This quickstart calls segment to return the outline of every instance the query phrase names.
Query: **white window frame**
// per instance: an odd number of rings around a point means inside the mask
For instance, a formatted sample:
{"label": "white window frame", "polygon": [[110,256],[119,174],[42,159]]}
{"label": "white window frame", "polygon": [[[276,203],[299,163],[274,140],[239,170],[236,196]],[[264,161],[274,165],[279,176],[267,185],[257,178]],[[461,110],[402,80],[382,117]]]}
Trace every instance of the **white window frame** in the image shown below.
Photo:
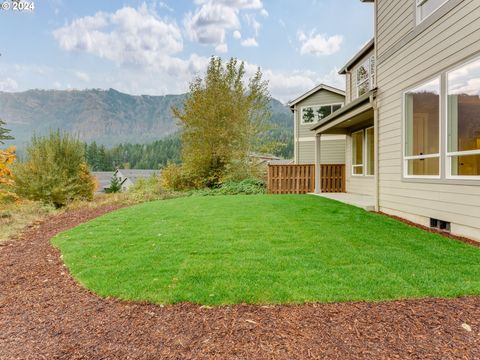
{"label": "white window frame", "polygon": [[[375,66],[372,66],[372,58],[374,62],[375,60],[374,55],[371,55],[357,67],[355,71],[356,89],[356,95],[357,99],[360,95],[359,96],[359,91],[360,85],[362,85],[368,82],[368,88],[367,92],[373,89],[374,83],[374,75],[375,77],[374,70]],[[358,83],[358,72],[360,68],[360,67],[365,66],[368,70],[368,77],[362,81]]]}
{"label": "white window frame", "polygon": [[[442,138],[442,111],[443,113],[442,104],[442,80],[441,76],[435,76],[435,77],[427,79],[404,91],[402,95],[402,108],[403,106],[402,115],[403,120],[402,123],[402,132],[403,136],[402,139],[403,171],[403,177],[407,179],[440,179],[442,172],[442,160],[441,162],[442,144],[441,140]],[[406,156],[406,135],[407,134],[406,127],[406,94],[411,91],[437,79],[439,82],[439,90],[440,94],[439,99],[439,152],[434,154]],[[438,158],[439,164],[439,175],[408,175],[408,164],[409,160],[415,160],[428,159],[431,158]]]}
{"label": "white window frame", "polygon": [[[361,177],[365,176],[365,136],[364,129],[362,129],[351,133],[351,176],[356,177]],[[353,135],[358,133],[361,133],[362,137],[362,164],[353,164],[354,160],[354,150]],[[362,174],[355,174],[354,169],[359,167],[363,168],[362,169]]]}
{"label": "white window frame", "polygon": [[418,25],[427,19],[439,9],[449,1],[450,0],[445,0],[437,7],[433,10],[427,15],[423,18],[421,18],[421,9],[424,4],[432,0],[415,0],[416,2],[416,7],[415,5],[416,11],[416,24]]}
{"label": "white window frame", "polygon": [[452,175],[452,158],[459,156],[480,155],[480,149],[473,150],[459,151],[449,151],[449,144],[448,140],[449,132],[449,120],[448,97],[449,93],[448,88],[449,84],[448,79],[449,74],[470,64],[475,62],[480,61],[480,57],[478,56],[472,59],[446,71],[445,82],[445,87],[444,85],[445,93],[443,94],[445,101],[445,142],[446,146],[445,153],[446,179],[457,180],[480,180],[480,175],[471,175],[467,176],[457,175]]}
{"label": "white window frame", "polygon": [[[316,114],[313,122],[307,122],[309,123],[304,122],[303,115],[303,110],[306,108],[317,108],[325,106],[330,106],[332,111],[331,113],[333,113],[333,106],[339,105],[341,107],[345,106],[343,102],[339,102],[337,103],[320,104],[312,105],[306,105],[301,107],[300,110],[300,115],[301,125],[312,125],[317,123],[318,121],[318,117]],[[316,113],[315,110],[314,113]]]}

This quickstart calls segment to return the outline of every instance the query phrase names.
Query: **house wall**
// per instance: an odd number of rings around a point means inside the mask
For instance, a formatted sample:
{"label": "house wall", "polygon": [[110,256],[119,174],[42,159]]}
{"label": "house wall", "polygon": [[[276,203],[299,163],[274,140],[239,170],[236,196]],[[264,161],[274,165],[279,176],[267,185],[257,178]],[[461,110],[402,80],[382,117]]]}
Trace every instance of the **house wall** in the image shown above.
{"label": "house wall", "polygon": [[473,180],[408,180],[402,178],[402,95],[403,91],[436,75],[454,65],[461,63],[474,54],[480,55],[480,0],[451,0],[440,10],[433,14],[419,26],[415,26],[415,0],[376,0],[377,10],[377,80],[378,92],[377,96],[379,132],[379,203],[381,211],[400,216],[427,226],[430,217],[452,222],[451,232],[480,240],[480,181]]}
{"label": "house wall", "polygon": [[352,176],[352,138],[350,132],[346,138],[346,192],[351,193],[367,195],[373,196],[375,191],[375,183],[374,176]]}
{"label": "house wall", "polygon": [[[322,135],[321,148],[321,164],[345,164],[345,151],[346,141],[344,135]],[[315,141],[299,142],[299,157],[298,164],[314,164],[315,160]]]}
{"label": "house wall", "polygon": [[[302,114],[301,111],[302,107],[307,106],[328,104],[341,103],[345,103],[345,97],[341,95],[322,89],[305,99],[295,105],[294,119],[295,123],[295,163],[300,164],[313,164],[315,157],[315,133],[309,129],[314,124],[301,124],[301,118]],[[344,152],[345,146],[345,137],[330,137],[330,139],[322,142],[322,163],[345,163],[345,158]]]}

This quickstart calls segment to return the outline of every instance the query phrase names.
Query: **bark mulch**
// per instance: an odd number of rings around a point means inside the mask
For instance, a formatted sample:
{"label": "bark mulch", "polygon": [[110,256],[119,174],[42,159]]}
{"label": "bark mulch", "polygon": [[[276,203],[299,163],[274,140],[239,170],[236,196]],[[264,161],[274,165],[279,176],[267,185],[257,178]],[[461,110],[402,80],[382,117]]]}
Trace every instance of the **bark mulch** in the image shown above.
{"label": "bark mulch", "polygon": [[28,358],[32,359],[79,358],[92,359],[127,358],[138,359],[166,358],[277,359],[327,358],[402,359],[414,358],[425,359],[480,359],[480,297],[470,297],[446,300],[429,299],[373,303],[364,302],[286,306],[261,306],[241,305],[211,308],[188,304],[161,306],[99,298],[80,286],[72,279],[64,266],[59,252],[50,245],[49,240],[55,234],[114,209],[113,207],[79,210],[52,217],[38,226],[27,230],[22,236],[0,246],[0,359]]}

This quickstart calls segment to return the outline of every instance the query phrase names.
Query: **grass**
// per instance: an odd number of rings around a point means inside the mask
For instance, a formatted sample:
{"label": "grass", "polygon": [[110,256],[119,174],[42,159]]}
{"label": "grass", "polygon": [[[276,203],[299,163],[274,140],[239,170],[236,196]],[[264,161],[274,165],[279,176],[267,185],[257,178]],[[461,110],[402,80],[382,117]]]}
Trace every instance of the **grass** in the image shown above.
{"label": "grass", "polygon": [[78,282],[102,296],[111,296],[131,300],[143,300],[156,303],[190,302],[214,305],[240,303],[288,303],[381,300],[427,297],[451,297],[480,294],[480,249],[400,223],[390,218],[319,197],[291,195],[279,196],[257,195],[239,196],[191,197],[146,203],[113,212],[55,237],[52,242],[63,252],[65,262]]}

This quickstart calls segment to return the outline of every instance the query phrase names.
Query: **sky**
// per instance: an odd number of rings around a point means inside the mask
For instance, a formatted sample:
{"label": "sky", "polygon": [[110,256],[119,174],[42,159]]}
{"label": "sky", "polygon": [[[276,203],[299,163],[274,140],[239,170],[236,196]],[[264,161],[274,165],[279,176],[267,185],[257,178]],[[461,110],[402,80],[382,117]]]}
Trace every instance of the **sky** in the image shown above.
{"label": "sky", "polygon": [[122,92],[138,95],[160,95],[185,93],[192,78],[203,75],[211,55],[219,56],[225,59],[235,57],[245,62],[248,75],[252,75],[259,66],[268,82],[271,95],[284,102],[297,97],[320,83],[344,89],[344,78],[337,72],[373,35],[373,6],[358,0],[149,0],[81,0],[33,0],[34,10],[13,11],[10,0],[0,0],[10,5],[9,10],[0,10],[0,30],[3,35],[0,44],[0,91],[16,92],[31,89],[66,89],[113,88]]}

